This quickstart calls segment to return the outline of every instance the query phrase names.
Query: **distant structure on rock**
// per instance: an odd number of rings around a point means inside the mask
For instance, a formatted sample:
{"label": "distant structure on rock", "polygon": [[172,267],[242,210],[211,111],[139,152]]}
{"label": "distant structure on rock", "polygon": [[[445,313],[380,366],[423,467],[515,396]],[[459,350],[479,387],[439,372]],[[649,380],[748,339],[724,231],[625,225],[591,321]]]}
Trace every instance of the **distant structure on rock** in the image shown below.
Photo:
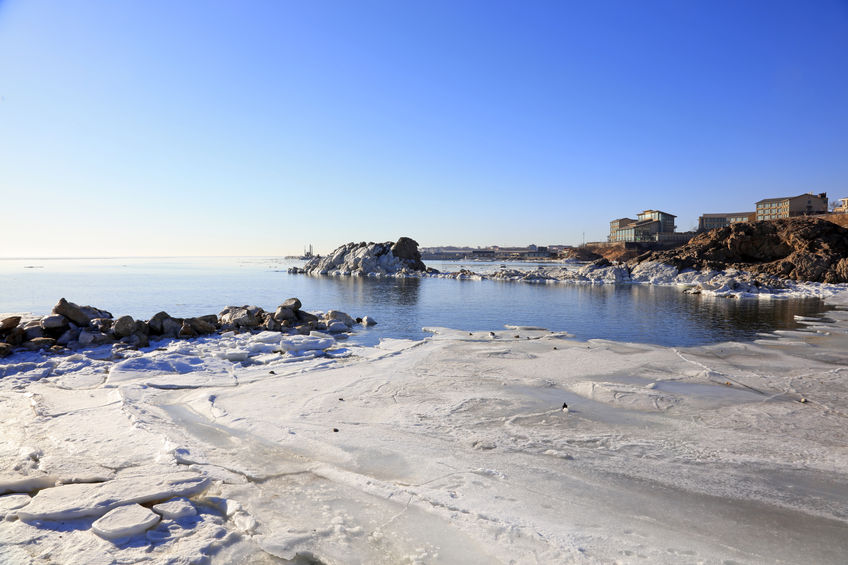
{"label": "distant structure on rock", "polygon": [[701,232],[728,226],[737,223],[743,223],[756,221],[756,212],[736,212],[734,213],[714,213],[704,214],[699,217],[698,232]]}
{"label": "distant structure on rock", "polygon": [[645,210],[637,215],[637,219],[621,218],[610,222],[610,234],[608,238],[609,242],[679,244],[684,243],[692,237],[692,233],[682,233],[676,232],[675,220],[676,216],[659,210]]}
{"label": "distant structure on rock", "polygon": [[828,206],[827,192],[816,195],[812,193],[808,193],[792,197],[788,197],[772,198],[761,200],[756,203],[756,217],[757,221],[818,214],[823,214],[827,212]]}

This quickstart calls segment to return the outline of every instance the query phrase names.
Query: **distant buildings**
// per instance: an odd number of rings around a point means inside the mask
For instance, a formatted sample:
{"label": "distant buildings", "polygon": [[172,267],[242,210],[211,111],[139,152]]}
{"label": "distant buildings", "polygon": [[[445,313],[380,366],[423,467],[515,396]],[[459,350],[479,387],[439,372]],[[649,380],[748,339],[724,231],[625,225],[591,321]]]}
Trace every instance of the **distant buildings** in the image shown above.
{"label": "distant buildings", "polygon": [[667,243],[682,243],[691,238],[691,234],[675,232],[675,215],[657,210],[646,210],[637,215],[637,219],[621,218],[610,222],[610,234],[608,238],[610,242]]}
{"label": "distant buildings", "polygon": [[770,198],[756,202],[756,217],[757,221],[792,217],[806,215],[827,213],[828,204],[827,193],[821,193],[817,195],[812,193],[808,193],[793,197]]}
{"label": "distant buildings", "polygon": [[706,231],[726,226],[737,223],[748,222],[752,222],[756,220],[756,212],[739,212],[735,213],[718,213],[704,214],[699,217],[698,231]]}
{"label": "distant buildings", "polygon": [[[698,231],[706,231],[737,223],[758,221],[826,213],[828,205],[827,193],[814,194],[809,193],[791,197],[769,198],[756,202],[756,212],[728,213],[716,213],[704,214],[699,217]],[[844,209],[848,211],[848,198],[841,199]]]}
{"label": "distant buildings", "polygon": [[848,198],[840,198],[839,201],[839,205],[835,206],[832,211],[834,213],[848,213]]}

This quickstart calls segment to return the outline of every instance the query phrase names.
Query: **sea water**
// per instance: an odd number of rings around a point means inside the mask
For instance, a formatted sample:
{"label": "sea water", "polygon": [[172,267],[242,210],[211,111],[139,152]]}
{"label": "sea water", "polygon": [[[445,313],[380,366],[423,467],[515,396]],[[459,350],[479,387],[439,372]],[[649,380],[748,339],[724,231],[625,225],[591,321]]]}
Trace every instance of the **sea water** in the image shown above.
{"label": "sea water", "polygon": [[[374,328],[358,330],[353,339],[367,344],[385,337],[419,339],[427,335],[421,328],[437,326],[473,331],[502,330],[505,324],[538,326],[557,331],[566,331],[581,339],[599,338],[678,346],[754,339],[758,333],[797,328],[794,315],[813,316],[826,310],[820,299],[739,300],[683,294],[679,288],[643,285],[535,284],[487,280],[482,281],[426,278],[317,277],[287,274],[287,268],[303,262],[270,257],[218,258],[194,258],[11,259],[0,260],[0,313],[27,312],[39,315],[48,314],[59,298],[108,310],[115,316],[127,314],[143,320],[162,310],[177,318],[217,313],[226,305],[257,305],[271,311],[288,297],[298,297],[307,311],[342,310],[355,317],[369,315],[379,322]],[[480,272],[492,271],[501,264],[433,263],[434,268],[451,271],[464,267]]]}

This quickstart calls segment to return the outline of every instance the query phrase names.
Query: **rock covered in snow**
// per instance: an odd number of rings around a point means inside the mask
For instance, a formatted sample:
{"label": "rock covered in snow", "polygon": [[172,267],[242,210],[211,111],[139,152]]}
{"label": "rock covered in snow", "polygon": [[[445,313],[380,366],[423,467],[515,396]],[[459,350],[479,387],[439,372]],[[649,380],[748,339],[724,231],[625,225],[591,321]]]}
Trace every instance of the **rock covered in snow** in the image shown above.
{"label": "rock covered in snow", "polygon": [[426,267],[421,260],[418,243],[408,237],[401,237],[397,242],[371,243],[348,243],[339,247],[325,257],[316,257],[308,261],[302,269],[294,268],[289,272],[317,275],[352,275],[356,276],[381,275],[400,275],[426,271]]}

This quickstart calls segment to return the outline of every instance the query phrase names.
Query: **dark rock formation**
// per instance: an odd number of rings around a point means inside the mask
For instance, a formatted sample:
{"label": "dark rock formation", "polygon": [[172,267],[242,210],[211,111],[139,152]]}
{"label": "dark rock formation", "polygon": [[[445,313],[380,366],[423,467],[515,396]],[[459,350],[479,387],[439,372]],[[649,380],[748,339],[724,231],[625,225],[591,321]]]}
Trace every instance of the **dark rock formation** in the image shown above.
{"label": "dark rock formation", "polygon": [[656,261],[674,266],[681,270],[687,268],[721,270],[733,268],[754,273],[802,281],[837,283],[848,282],[848,229],[816,217],[799,217],[767,221],[735,224],[700,234],[685,245],[674,250],[646,253],[630,261],[631,266],[646,260]]}
{"label": "dark rock formation", "polygon": [[289,273],[303,273],[315,275],[354,275],[358,276],[377,275],[393,275],[426,271],[426,267],[422,261],[417,242],[407,237],[402,237],[396,242],[376,243],[372,242],[348,243],[339,247],[325,257],[316,257],[307,262],[302,269],[295,267],[289,269]]}

